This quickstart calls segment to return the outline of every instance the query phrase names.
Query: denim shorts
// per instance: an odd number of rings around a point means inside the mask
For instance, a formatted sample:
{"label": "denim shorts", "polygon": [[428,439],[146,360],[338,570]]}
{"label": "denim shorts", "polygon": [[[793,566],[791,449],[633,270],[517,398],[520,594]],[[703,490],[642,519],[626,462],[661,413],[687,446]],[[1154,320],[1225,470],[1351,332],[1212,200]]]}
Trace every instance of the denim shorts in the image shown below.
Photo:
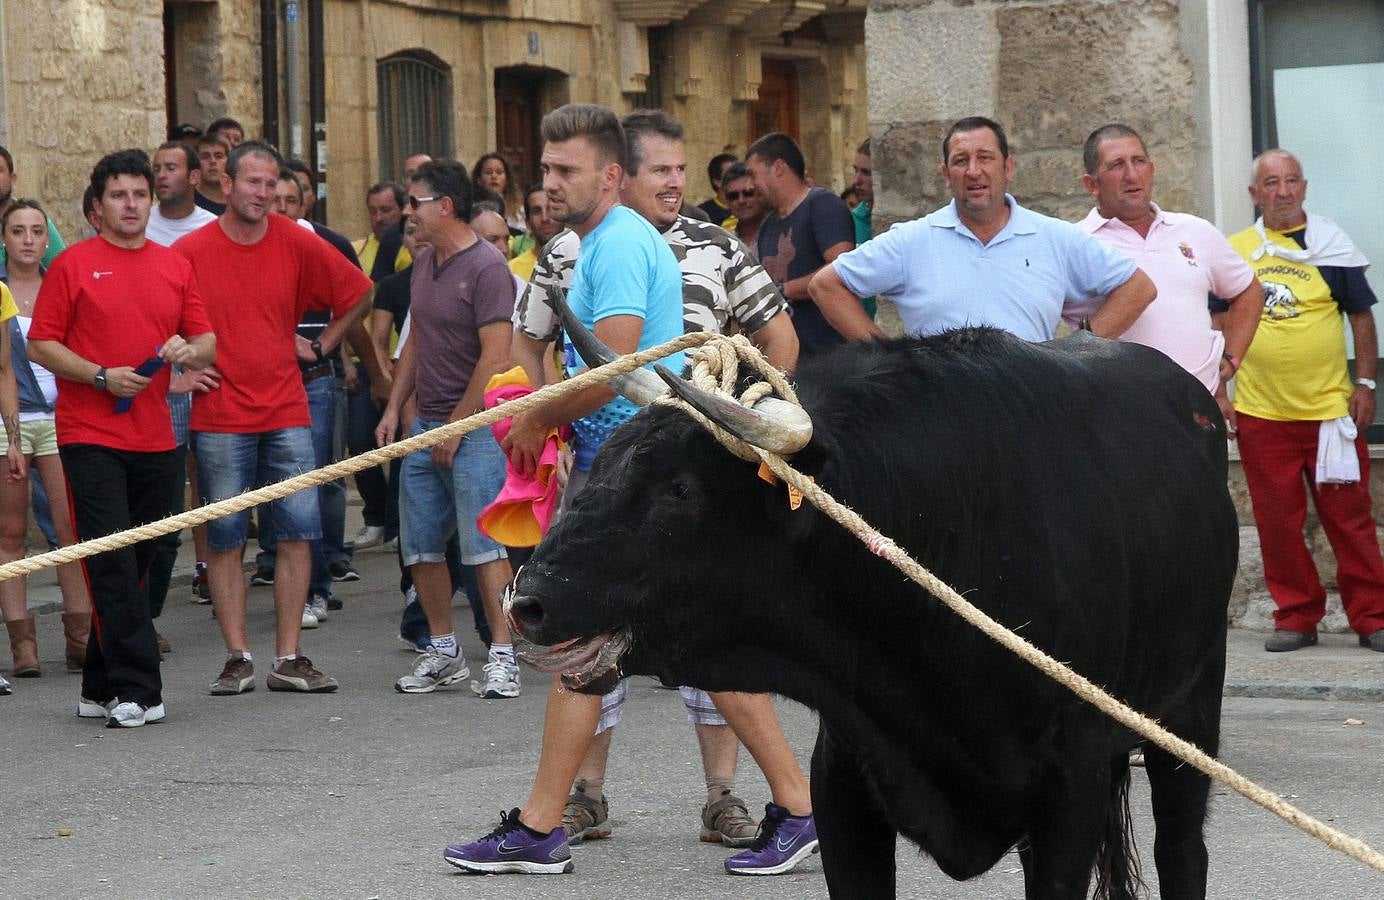
{"label": "denim shorts", "polygon": [[[455,531],[458,538],[462,564],[474,566],[508,557],[505,548],[481,532],[476,525],[476,518],[498,495],[506,479],[506,460],[490,429],[486,428],[465,434],[449,469],[435,464],[428,449],[417,451],[403,458],[400,485],[400,544],[404,565],[445,561],[446,542]],[[446,423],[420,419],[414,423],[413,436]]]}
{"label": "denim shorts", "polygon": [[[315,461],[311,430],[306,427],[293,427],[260,433],[192,432],[192,447],[196,458],[199,494],[203,505],[233,497],[253,489],[311,471]],[[271,502],[276,537],[281,541],[316,540],[322,537],[318,491],[310,488]],[[248,509],[208,522],[208,543],[214,551],[236,550],[245,543],[250,513]]]}

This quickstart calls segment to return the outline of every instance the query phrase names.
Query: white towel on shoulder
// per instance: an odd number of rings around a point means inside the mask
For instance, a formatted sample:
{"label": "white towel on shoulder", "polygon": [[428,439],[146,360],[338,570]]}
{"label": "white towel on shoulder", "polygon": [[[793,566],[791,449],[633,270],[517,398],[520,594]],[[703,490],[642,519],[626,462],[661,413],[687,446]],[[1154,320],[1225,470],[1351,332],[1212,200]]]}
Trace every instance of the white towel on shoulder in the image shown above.
{"label": "white towel on shoulder", "polygon": [[1308,212],[1306,227],[1303,236],[1305,248],[1297,249],[1282,246],[1268,239],[1262,217],[1256,220],[1254,228],[1262,244],[1251,253],[1251,261],[1258,261],[1266,255],[1316,266],[1328,265],[1333,266],[1368,268],[1369,262],[1340,227],[1334,221]]}
{"label": "white towel on shoulder", "polygon": [[1316,469],[1316,481],[1317,485],[1353,483],[1360,481],[1361,476],[1359,463],[1354,444],[1358,431],[1350,416],[1322,421],[1320,425]]}

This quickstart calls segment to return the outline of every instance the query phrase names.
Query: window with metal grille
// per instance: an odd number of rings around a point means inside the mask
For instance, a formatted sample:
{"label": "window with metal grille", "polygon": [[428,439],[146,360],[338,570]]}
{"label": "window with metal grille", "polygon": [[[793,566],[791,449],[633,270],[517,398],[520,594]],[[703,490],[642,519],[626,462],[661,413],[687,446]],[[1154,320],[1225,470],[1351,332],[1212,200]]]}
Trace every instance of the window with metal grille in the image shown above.
{"label": "window with metal grille", "polygon": [[405,159],[412,154],[425,153],[435,158],[449,157],[453,154],[452,119],[452,93],[449,67],[438,58],[420,51],[405,51],[377,62],[380,177],[384,180],[398,179],[403,171]]}

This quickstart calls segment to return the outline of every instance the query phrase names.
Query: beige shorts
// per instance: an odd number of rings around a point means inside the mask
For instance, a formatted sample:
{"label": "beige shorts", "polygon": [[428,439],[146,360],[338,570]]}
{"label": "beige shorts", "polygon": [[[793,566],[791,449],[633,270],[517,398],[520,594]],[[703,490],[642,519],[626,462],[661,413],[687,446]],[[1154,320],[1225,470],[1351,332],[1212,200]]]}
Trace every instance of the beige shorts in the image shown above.
{"label": "beige shorts", "polygon": [[[20,423],[19,434],[21,452],[26,456],[39,457],[57,455],[59,451],[56,439],[55,419],[37,419]],[[5,433],[6,446],[8,446],[8,433],[0,426],[0,433]]]}

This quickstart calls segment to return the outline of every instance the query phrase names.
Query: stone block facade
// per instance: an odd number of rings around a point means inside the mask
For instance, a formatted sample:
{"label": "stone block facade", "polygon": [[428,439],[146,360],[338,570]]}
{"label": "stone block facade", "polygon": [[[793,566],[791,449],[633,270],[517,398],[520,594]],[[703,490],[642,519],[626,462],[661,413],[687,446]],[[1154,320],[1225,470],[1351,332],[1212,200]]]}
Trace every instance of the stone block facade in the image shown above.
{"label": "stone block facade", "polygon": [[162,43],[162,4],[143,0],[53,0],[43,3],[7,3],[0,33],[0,56],[4,56],[4,144],[15,157],[16,195],[39,199],[69,240],[86,233],[80,210],[81,198],[95,160],[114,148],[155,146],[166,132],[163,92]]}
{"label": "stone block facade", "polygon": [[[623,112],[651,99],[677,115],[688,128],[689,200],[699,202],[710,192],[703,173],[708,158],[727,149],[741,153],[750,140],[747,107],[759,97],[761,59],[785,60],[795,69],[801,99],[794,113],[816,181],[839,191],[849,183],[854,148],[868,133],[865,105],[864,0],[692,0],[645,4],[626,0],[322,0],[326,142],[316,147],[326,158],[327,217],[335,228],[356,235],[366,231],[363,191],[380,178],[377,63],[395,53],[419,52],[443,65],[450,75],[453,155],[468,162],[496,148],[496,70],[543,73],[541,112],[570,101],[601,103]],[[263,133],[262,27],[259,0],[1,0],[0,5],[0,141],[16,155],[21,193],[45,200],[64,235],[86,235],[78,204],[91,166],[102,153],[125,145],[154,149],[175,121],[204,126],[215,117],[233,115],[252,137]],[[298,0],[300,141],[305,156],[315,147],[308,111],[308,0]],[[296,146],[288,131],[286,25],[281,16],[277,24],[279,84],[267,87],[278,98],[279,144],[288,152]],[[650,59],[650,29],[662,31],[659,60]]]}
{"label": "stone block facade", "polygon": [[874,0],[866,21],[870,128],[874,143],[877,228],[923,215],[951,200],[938,170],[941,138],[949,124],[969,114],[993,117],[1005,127],[1018,165],[1012,191],[1028,206],[1069,220],[1084,215],[1092,203],[1081,185],[1080,146],[1091,129],[1120,120],[1141,131],[1158,166],[1157,196],[1167,208],[1210,214],[1194,191],[1195,143],[1193,68],[1183,53],[1179,4],[1165,0],[1027,2],[920,0]]}

